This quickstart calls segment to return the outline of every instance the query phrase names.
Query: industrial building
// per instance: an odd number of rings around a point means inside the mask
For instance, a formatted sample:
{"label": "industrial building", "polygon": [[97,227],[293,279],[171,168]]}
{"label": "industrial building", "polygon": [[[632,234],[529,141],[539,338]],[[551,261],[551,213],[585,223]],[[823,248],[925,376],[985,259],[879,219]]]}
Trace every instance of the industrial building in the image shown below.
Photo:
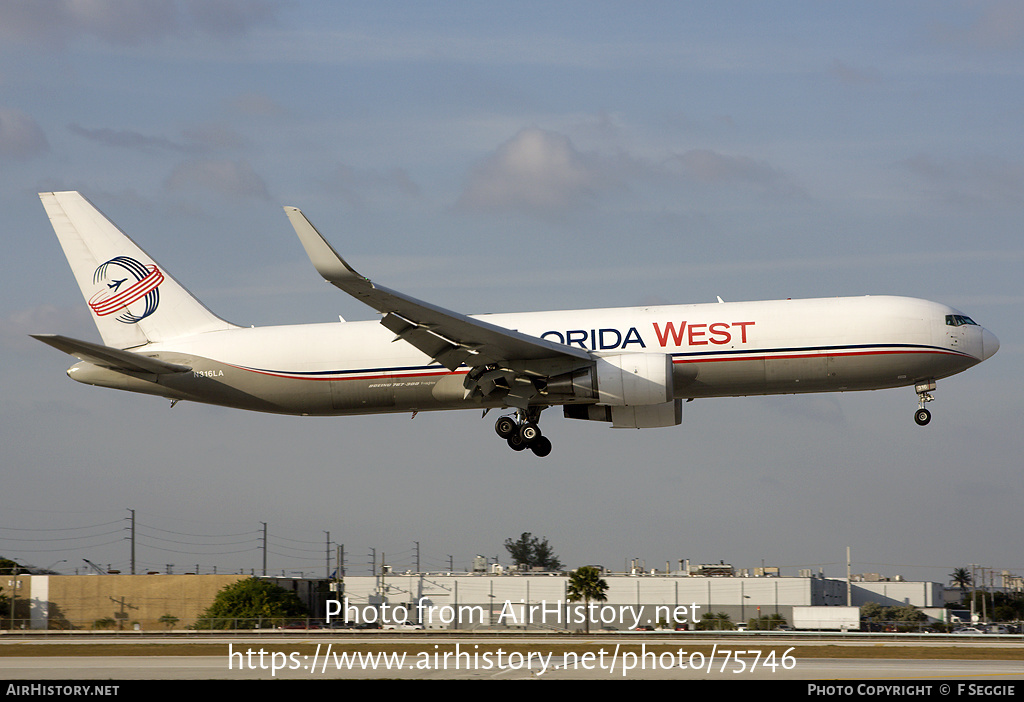
{"label": "industrial building", "polygon": [[[343,604],[339,616],[362,623],[375,609],[385,611],[390,622],[409,620],[428,628],[471,628],[484,626],[582,628],[580,605],[573,605],[567,612],[569,580],[565,573],[505,573],[499,574],[410,573],[344,578],[343,591],[334,596]],[[707,613],[726,613],[734,623],[777,614],[789,620],[794,606],[839,606],[847,604],[847,581],[819,576],[801,577],[711,576],[682,574],[604,574],[608,587],[606,599],[592,610],[591,626],[622,630],[636,625],[689,624],[689,629]],[[923,609],[943,608],[943,585],[929,582],[850,582],[850,604],[856,607],[871,601],[887,606],[910,604]]]}
{"label": "industrial building", "polygon": [[[660,574],[605,574],[607,599],[588,610],[569,603],[567,573],[498,572],[457,573],[387,573],[376,576],[348,576],[339,581],[310,578],[267,578],[293,591],[308,605],[312,617],[338,619],[356,624],[410,622],[434,629],[502,627],[574,630],[584,627],[584,616],[591,619],[591,628],[624,629],[639,625],[687,625],[689,629],[707,613],[726,613],[734,623],[776,613],[789,620],[794,606],[834,606],[847,605],[848,581],[809,574],[803,577],[780,577],[773,575],[693,575],[688,572]],[[220,589],[250,575],[189,575],[95,575],[31,575],[3,576],[3,593],[15,599],[15,627],[29,629],[76,629],[107,628],[151,631],[192,626]],[[849,602],[856,607],[871,601],[887,606],[910,604],[923,609],[943,607],[943,586],[932,582],[850,581]]]}
{"label": "industrial building", "polygon": [[[141,575],[113,574],[91,575],[34,575],[0,576],[1,593],[14,600],[14,629],[84,630],[104,629],[153,631],[190,627],[213,602],[218,592],[224,587],[252,576],[240,574],[176,575],[153,574]],[[326,581],[313,579],[265,578],[295,592],[312,611],[324,608],[318,590],[326,590]],[[10,620],[4,616],[0,628],[9,628]]]}

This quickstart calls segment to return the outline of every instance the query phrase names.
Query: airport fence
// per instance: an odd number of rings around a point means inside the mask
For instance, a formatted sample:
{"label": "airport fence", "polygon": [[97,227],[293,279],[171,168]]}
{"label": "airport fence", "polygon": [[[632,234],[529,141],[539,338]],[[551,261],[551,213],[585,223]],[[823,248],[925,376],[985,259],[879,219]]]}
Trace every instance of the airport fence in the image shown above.
{"label": "airport fence", "polygon": [[326,625],[322,619],[289,617],[233,618],[226,617],[206,618],[186,622],[173,617],[150,620],[135,620],[107,618],[95,620],[70,620],[65,618],[49,621],[45,626],[34,620],[17,618],[12,621],[5,616],[0,622],[0,632],[9,633],[41,631],[64,632],[124,633],[137,632],[153,633],[188,630],[201,631],[225,631],[230,630],[251,631],[309,630],[350,628],[341,623]]}

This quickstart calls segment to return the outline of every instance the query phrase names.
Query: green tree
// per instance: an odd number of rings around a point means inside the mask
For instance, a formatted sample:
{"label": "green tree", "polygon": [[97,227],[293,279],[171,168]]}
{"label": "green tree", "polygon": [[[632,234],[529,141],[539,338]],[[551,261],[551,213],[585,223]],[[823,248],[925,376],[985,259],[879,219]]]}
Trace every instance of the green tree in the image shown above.
{"label": "green tree", "polygon": [[28,574],[29,571],[12,560],[6,558],[0,557],[0,574],[9,575],[24,574]]}
{"label": "green tree", "polygon": [[713,613],[708,612],[703,615],[701,621],[697,623],[696,629],[701,630],[731,630],[735,628],[734,624],[731,622],[731,618],[729,614],[723,612]]}
{"label": "green tree", "polygon": [[510,538],[505,540],[505,547],[513,561],[516,565],[527,568],[538,568],[549,571],[556,571],[561,569],[562,565],[559,559],[555,555],[546,538],[540,539],[533,537],[530,532],[523,532],[518,540],[514,541]]}
{"label": "green tree", "polygon": [[770,631],[781,625],[787,624],[785,617],[779,614],[771,614],[749,619],[748,622],[748,630],[765,630]]}
{"label": "green tree", "polygon": [[[28,570],[20,566],[14,561],[6,558],[0,557],[0,574],[5,575],[10,575],[27,574]],[[0,616],[7,616],[14,617],[13,613],[10,611],[11,605],[9,597],[5,595],[0,595]],[[11,624],[13,627],[13,619]]]}
{"label": "green tree", "polygon": [[1001,621],[1005,622],[1024,619],[1024,593],[1017,592],[1011,593],[995,592],[993,594],[992,621]]}
{"label": "green tree", "polygon": [[881,622],[888,619],[887,608],[875,602],[868,602],[861,606],[861,617],[872,622]]}
{"label": "green tree", "polygon": [[168,630],[178,623],[179,618],[174,616],[170,614],[165,614],[160,617],[158,621],[166,626]]}
{"label": "green tree", "polygon": [[912,605],[903,605],[905,606],[894,607],[890,609],[889,615],[891,619],[902,625],[919,625],[927,621],[927,615],[923,612]]}
{"label": "green tree", "polygon": [[307,608],[294,592],[257,578],[248,578],[224,587],[217,595],[214,601],[200,617],[195,628],[223,629],[228,628],[254,628],[260,620],[270,620],[278,623],[287,618],[305,617],[308,613]]}
{"label": "green tree", "polygon": [[869,622],[876,624],[888,623],[890,626],[894,625],[899,627],[903,630],[908,630],[920,626],[927,621],[928,617],[923,612],[912,605],[906,605],[895,607],[887,607],[874,602],[868,602],[861,606],[861,617]]}
{"label": "green tree", "polygon": [[587,614],[585,622],[585,633],[590,634],[590,622],[589,605],[591,601],[602,602],[607,600],[608,583],[600,575],[599,570],[592,566],[584,566],[573,571],[569,578],[567,594],[569,602],[584,602],[587,609]]}

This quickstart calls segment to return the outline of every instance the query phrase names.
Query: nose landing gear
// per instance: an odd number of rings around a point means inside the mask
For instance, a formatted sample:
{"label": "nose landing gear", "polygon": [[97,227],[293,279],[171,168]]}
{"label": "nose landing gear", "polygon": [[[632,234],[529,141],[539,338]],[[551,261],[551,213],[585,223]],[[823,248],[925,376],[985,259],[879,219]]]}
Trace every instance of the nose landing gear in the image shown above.
{"label": "nose landing gear", "polygon": [[935,390],[937,384],[933,381],[918,383],[915,387],[915,391],[917,392],[919,400],[919,407],[914,416],[915,422],[920,426],[925,426],[931,421],[931,414],[929,410],[925,408],[925,404],[934,400],[934,398],[930,393]]}
{"label": "nose landing gear", "polygon": [[532,408],[526,411],[517,410],[515,417],[509,416],[499,417],[495,424],[495,431],[502,438],[506,440],[510,448],[516,451],[521,451],[528,448],[540,458],[549,455],[552,449],[551,441],[542,435],[538,423],[541,409]]}

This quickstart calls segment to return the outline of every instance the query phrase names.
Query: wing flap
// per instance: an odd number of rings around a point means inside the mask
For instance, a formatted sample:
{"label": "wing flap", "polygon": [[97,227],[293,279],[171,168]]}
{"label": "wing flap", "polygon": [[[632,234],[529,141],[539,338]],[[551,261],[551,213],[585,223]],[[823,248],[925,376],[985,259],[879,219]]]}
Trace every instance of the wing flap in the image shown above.
{"label": "wing flap", "polygon": [[383,326],[396,334],[396,340],[400,339],[409,343],[449,369],[453,371],[470,357],[475,355],[475,351],[442,336],[395,313],[388,313],[380,320]]}
{"label": "wing flap", "polygon": [[192,370],[191,367],[167,362],[141,354],[54,334],[33,334],[32,337],[55,348],[83,361],[116,371],[140,372],[160,375],[161,374],[182,373]]}

